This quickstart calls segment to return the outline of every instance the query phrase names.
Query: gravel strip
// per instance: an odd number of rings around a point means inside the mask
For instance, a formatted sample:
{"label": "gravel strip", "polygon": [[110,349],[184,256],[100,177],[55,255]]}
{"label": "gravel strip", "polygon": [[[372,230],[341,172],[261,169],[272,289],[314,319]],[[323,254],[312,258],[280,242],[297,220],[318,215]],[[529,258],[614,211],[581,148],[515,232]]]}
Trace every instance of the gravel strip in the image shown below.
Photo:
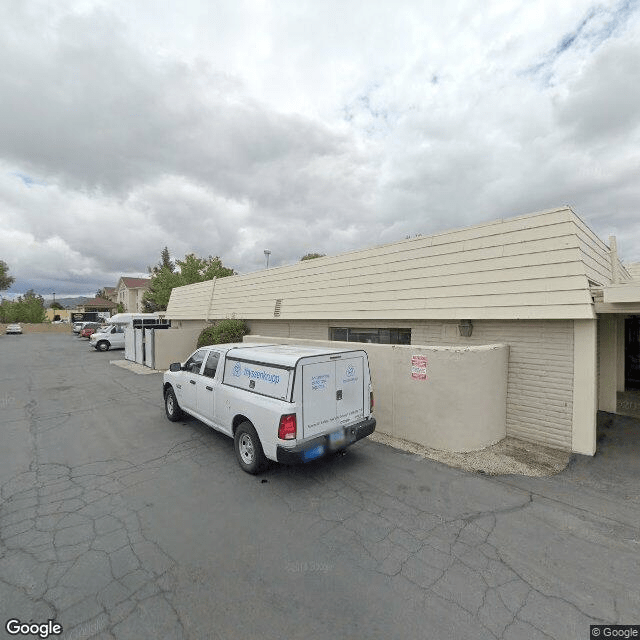
{"label": "gravel strip", "polygon": [[505,438],[496,444],[478,451],[462,453],[437,450],[378,432],[374,432],[370,437],[374,441],[448,465],[462,470],[490,475],[518,475],[534,477],[541,477],[554,475],[562,471],[568,464],[571,453],[509,437]]}

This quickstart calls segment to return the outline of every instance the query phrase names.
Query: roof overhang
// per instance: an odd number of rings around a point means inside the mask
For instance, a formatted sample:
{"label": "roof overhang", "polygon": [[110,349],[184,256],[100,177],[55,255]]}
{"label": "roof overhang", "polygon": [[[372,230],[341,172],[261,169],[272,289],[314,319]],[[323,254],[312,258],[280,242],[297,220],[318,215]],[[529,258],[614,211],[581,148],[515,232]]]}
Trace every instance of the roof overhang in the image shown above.
{"label": "roof overhang", "polygon": [[596,314],[612,314],[635,315],[640,315],[640,301],[635,303],[621,303],[615,304],[599,303],[595,303],[595,310]]}
{"label": "roof overhang", "polygon": [[640,303],[640,282],[629,283],[610,285],[603,288],[603,302],[606,304],[633,303]]}
{"label": "roof overhang", "polygon": [[627,282],[620,284],[614,284],[606,286],[601,289],[602,293],[601,297],[597,298],[594,305],[596,314],[640,314],[640,282]]}

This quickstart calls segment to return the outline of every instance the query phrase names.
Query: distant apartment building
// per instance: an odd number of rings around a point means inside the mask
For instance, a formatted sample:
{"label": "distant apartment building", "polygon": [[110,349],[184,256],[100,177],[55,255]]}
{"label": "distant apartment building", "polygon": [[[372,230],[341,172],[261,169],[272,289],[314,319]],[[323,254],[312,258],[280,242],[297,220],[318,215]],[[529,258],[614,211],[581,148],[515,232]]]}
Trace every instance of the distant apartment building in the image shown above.
{"label": "distant apartment building", "polygon": [[112,302],[117,303],[116,295],[117,297],[116,288],[116,287],[103,287],[104,297]]}
{"label": "distant apartment building", "polygon": [[143,297],[144,293],[149,287],[151,279],[147,278],[138,278],[121,276],[115,289],[115,302],[124,306],[124,312],[133,313],[139,313],[143,311]]}

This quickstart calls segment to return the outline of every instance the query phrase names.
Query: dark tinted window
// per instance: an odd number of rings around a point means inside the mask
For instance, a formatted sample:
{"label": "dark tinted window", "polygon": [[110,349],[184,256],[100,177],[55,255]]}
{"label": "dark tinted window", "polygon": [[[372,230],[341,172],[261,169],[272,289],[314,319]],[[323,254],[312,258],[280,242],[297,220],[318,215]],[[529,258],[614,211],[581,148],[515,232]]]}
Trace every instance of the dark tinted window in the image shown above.
{"label": "dark tinted window", "polygon": [[219,360],[220,354],[214,351],[211,351],[208,357],[204,368],[203,375],[213,378],[215,375]]}
{"label": "dark tinted window", "polygon": [[330,328],[331,340],[336,340],[354,342],[388,344],[396,344],[411,345],[411,329],[384,329],[354,328]]}
{"label": "dark tinted window", "polygon": [[344,328],[331,328],[331,339],[335,341],[348,341],[348,329]]}

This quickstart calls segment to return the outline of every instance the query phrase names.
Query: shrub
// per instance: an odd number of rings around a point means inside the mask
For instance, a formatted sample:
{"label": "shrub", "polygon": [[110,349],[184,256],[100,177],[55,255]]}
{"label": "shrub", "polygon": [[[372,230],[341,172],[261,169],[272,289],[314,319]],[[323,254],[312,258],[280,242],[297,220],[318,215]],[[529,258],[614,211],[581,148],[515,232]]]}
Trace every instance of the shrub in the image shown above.
{"label": "shrub", "polygon": [[210,345],[227,343],[242,342],[242,337],[250,332],[244,320],[231,318],[220,321],[214,325],[204,328],[200,334],[197,343],[197,348]]}

